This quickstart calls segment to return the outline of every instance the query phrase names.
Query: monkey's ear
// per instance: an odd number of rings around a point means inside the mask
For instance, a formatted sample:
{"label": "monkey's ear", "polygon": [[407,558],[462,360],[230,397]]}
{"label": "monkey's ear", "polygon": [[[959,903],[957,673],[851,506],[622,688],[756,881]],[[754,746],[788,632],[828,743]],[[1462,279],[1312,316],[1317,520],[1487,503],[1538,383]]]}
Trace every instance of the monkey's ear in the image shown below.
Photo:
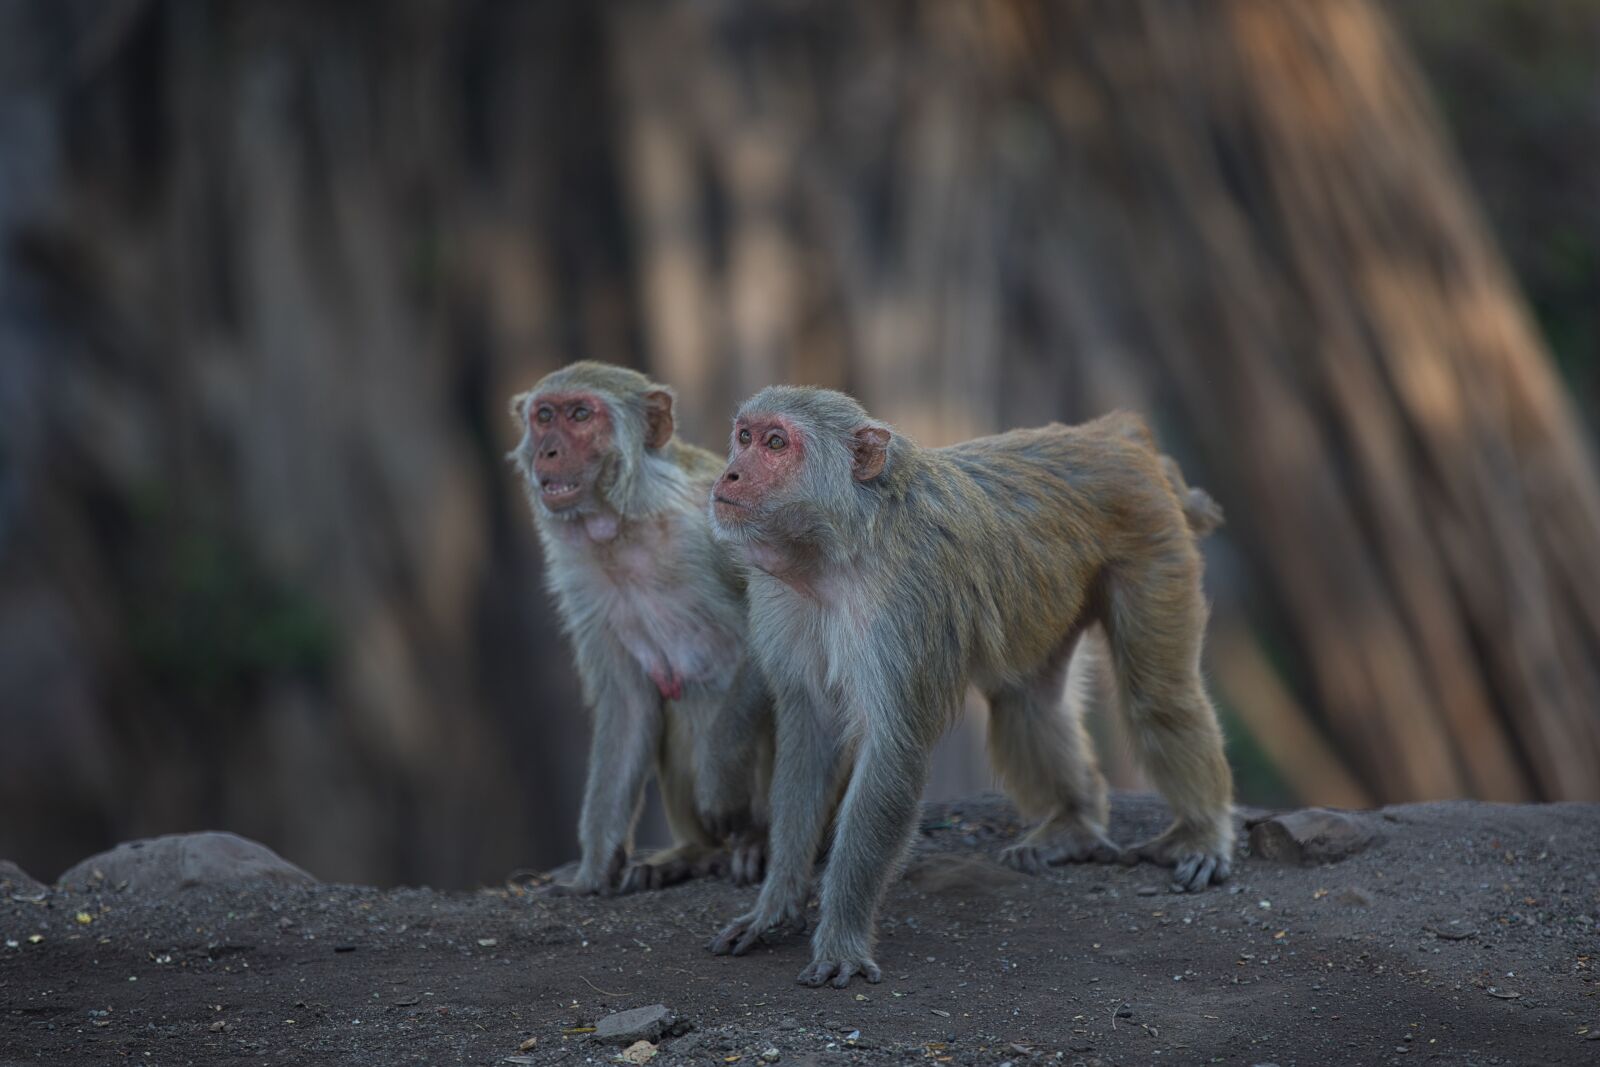
{"label": "monkey's ear", "polygon": [[646,393],[644,398],[645,402],[646,426],[645,445],[652,450],[659,449],[667,444],[674,432],[674,423],[672,410],[673,398],[670,392],[658,389]]}
{"label": "monkey's ear", "polygon": [[886,427],[869,425],[857,429],[853,434],[852,449],[852,475],[858,481],[868,481],[880,475],[885,468],[891,433]]}
{"label": "monkey's ear", "polygon": [[514,420],[521,424],[526,422],[527,410],[532,394],[525,392],[511,397],[509,411]]}

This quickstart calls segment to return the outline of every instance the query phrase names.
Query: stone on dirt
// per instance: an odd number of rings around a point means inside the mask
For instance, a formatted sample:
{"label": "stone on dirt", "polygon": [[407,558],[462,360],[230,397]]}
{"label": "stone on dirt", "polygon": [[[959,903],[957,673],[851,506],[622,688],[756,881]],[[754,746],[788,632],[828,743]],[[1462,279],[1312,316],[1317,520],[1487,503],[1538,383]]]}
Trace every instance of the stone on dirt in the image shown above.
{"label": "stone on dirt", "polygon": [[1289,863],[1312,863],[1335,862],[1364,850],[1376,841],[1378,836],[1371,819],[1360,814],[1317,808],[1309,808],[1266,818],[1253,824],[1250,829],[1249,839],[1251,854],[1261,859]]}
{"label": "stone on dirt", "polygon": [[71,888],[124,887],[131,892],[162,895],[193,887],[225,888],[261,882],[283,885],[315,884],[317,879],[263,845],[231,833],[214,831],[173,835],[128,842],[79,863],[60,876],[59,885]]}
{"label": "stone on dirt", "polygon": [[48,891],[46,887],[24,871],[14,862],[7,860],[0,860],[0,897],[26,901],[33,901],[42,899]]}
{"label": "stone on dirt", "polygon": [[657,1041],[676,1021],[674,1013],[664,1005],[658,1004],[610,1014],[596,1021],[594,1037],[598,1040],[610,1044],[629,1045],[639,1041]]}

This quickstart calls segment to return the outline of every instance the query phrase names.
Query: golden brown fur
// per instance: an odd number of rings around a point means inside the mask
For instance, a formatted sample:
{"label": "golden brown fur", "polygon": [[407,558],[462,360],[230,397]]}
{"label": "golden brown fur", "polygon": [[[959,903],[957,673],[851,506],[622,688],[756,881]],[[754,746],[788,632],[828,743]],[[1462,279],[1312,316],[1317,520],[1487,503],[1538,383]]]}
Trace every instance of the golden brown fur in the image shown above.
{"label": "golden brown fur", "polygon": [[1194,890],[1226,877],[1231,862],[1230,777],[1214,712],[1200,680],[1199,655],[1206,614],[1196,533],[1220,521],[1220,511],[1204,492],[1190,489],[1136,416],[1118,413],[1081,426],[1019,430],[942,449],[921,449],[870,417],[849,396],[822,390],[775,387],[749,400],[738,416],[733,460],[714,492],[713,525],[756,569],[750,581],[751,643],[778,701],[771,868],[757,906],[713,940],[714,951],[744,952],[759,934],[799,915],[821,826],[826,785],[844,751],[856,754],[822,886],[822,915],[803,983],[845,985],[854,973],[875,981],[873,915],[884,886],[911,833],[930,746],[957,711],[969,682],[990,697],[990,752],[1002,781],[1036,826],[1003,857],[1020,868],[1116,854],[1105,834],[1106,790],[1080,722],[1064,691],[1067,665],[1086,627],[1101,626],[1137,753],[1174,810],[1174,824],[1140,853],[1174,866],[1177,886]]}

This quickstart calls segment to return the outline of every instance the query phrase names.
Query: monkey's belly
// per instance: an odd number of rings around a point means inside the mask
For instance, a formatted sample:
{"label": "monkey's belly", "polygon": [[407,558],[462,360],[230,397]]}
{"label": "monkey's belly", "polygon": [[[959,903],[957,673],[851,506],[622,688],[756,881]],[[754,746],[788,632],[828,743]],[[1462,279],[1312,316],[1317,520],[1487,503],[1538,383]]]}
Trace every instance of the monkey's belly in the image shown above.
{"label": "monkey's belly", "polygon": [[739,656],[738,637],[707,620],[660,614],[624,612],[612,621],[617,638],[651,679],[665,699],[681,699],[687,685],[702,684],[722,689],[730,684]]}

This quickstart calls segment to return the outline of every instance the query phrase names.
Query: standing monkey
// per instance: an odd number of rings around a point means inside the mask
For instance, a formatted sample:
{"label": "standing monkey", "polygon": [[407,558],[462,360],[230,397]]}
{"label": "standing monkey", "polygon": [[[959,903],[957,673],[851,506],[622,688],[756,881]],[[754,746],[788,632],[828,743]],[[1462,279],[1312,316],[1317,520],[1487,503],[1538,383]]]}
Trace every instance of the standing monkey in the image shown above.
{"label": "standing monkey", "polygon": [[742,954],[765,932],[801,919],[834,776],[850,774],[821,885],[821,914],[802,984],[846,986],[853,975],[880,980],[873,953],[875,910],[914,826],[931,746],[959,710],[967,684],[977,684],[990,701],[989,753],[1007,790],[1036,826],[1003,857],[1022,868],[1117,854],[1105,834],[1106,792],[1086,735],[1063,691],[1068,662],[1086,626],[1101,625],[1140,760],[1174,809],[1175,822],[1137,853],[1175,867],[1175,887],[1196,891],[1228,876],[1232,853],[1231,780],[1216,716],[1201,683],[1199,657],[1206,614],[1196,536],[1220,521],[1220,512],[1203,491],[1189,489],[1137,417],[1118,413],[1081,426],[1020,430],[943,449],[919,449],[840,392],[772,386],[748,401],[736,416],[730,462],[713,492],[713,527],[750,563],[750,641],[776,699],[777,744],[768,871],[757,905],[712,939],[713,952]]}
{"label": "standing monkey", "polygon": [[[770,704],[764,684],[745,652],[746,609],[742,574],[711,536],[707,512],[710,489],[722,465],[716,456],[674,437],[673,393],[632,369],[581,361],[552,373],[511,403],[524,436],[508,457],[521,472],[544,548],[547,575],[595,721],[579,833],[583,857],[570,890],[588,893],[654,888],[709,870],[723,859],[717,846],[730,833],[739,844],[727,860],[735,881],[759,880],[771,758]],[[636,865],[627,862],[643,788],[653,763],[674,846]]]}

